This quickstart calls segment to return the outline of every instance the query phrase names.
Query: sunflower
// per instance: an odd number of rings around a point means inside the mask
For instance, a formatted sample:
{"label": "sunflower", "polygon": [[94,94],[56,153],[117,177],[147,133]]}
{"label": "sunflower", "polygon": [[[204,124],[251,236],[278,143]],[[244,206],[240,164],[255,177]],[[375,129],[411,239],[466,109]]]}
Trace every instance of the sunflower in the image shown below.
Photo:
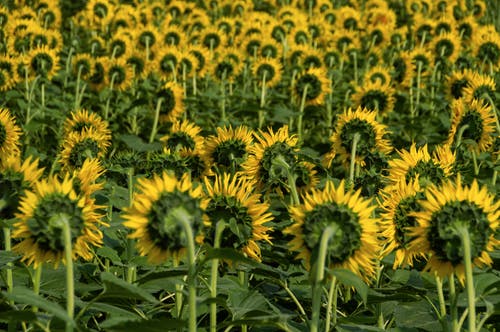
{"label": "sunflower", "polygon": [[479,28],[477,21],[471,16],[467,16],[461,20],[456,23],[456,30],[459,35],[461,39],[466,45],[470,45],[471,44],[470,40],[475,35]]}
{"label": "sunflower", "polygon": [[316,165],[310,162],[306,161],[298,161],[293,169],[293,171],[296,177],[296,185],[298,193],[300,194],[308,192],[316,187],[319,183],[319,179],[317,174]]}
{"label": "sunflower", "polygon": [[131,207],[125,209],[122,218],[126,221],[122,224],[133,231],[128,238],[137,239],[136,246],[141,256],[148,256],[148,260],[153,263],[163,263],[170,257],[179,262],[186,252],[187,240],[183,227],[177,216],[179,211],[188,213],[189,222],[193,230],[193,234],[199,243],[202,238],[201,234],[203,227],[203,217],[208,201],[202,197],[202,187],[193,185],[188,176],[183,176],[180,180],[164,171],[161,176],[155,174],[152,179],[140,178],[138,182]]}
{"label": "sunflower", "polygon": [[436,63],[445,59],[447,59],[450,63],[454,63],[457,59],[459,55],[461,47],[459,36],[454,32],[445,32],[447,33],[442,33],[436,36],[432,41],[430,48],[436,56],[435,57],[435,61]]}
{"label": "sunflower", "polygon": [[185,110],[183,101],[184,91],[180,84],[172,81],[168,81],[157,93],[157,98],[161,99],[160,118],[160,122],[170,122],[174,123],[183,114]]}
{"label": "sunflower", "polygon": [[473,39],[473,52],[478,62],[479,63],[483,63],[490,64],[493,68],[494,71],[498,66],[500,62],[500,37],[496,31],[493,31],[493,33],[481,33]]}
{"label": "sunflower", "polygon": [[428,254],[429,259],[425,269],[437,274],[441,279],[454,273],[463,284],[465,279],[464,270],[464,252],[459,228],[466,228],[470,236],[471,256],[474,265],[481,267],[485,265],[490,266],[492,261],[488,253],[494,250],[500,243],[495,237],[499,223],[500,209],[500,202],[495,202],[493,194],[489,194],[486,187],[479,188],[478,182],[474,180],[471,186],[463,186],[459,175],[456,182],[448,181],[439,187],[432,185],[426,189],[425,200],[419,201],[423,211],[416,213],[418,225],[410,229],[410,233],[416,238],[410,245],[410,250],[417,252],[424,252]]}
{"label": "sunflower", "polygon": [[[470,141],[474,144],[468,144],[468,148],[479,153],[487,151],[493,142],[493,135],[496,131],[495,126],[495,116],[494,111],[490,106],[479,100],[474,99],[471,103],[466,103],[463,99],[459,99],[452,102],[452,123],[446,144],[458,144],[457,139]],[[461,138],[456,136],[461,134]]]}
{"label": "sunflower", "polygon": [[199,45],[189,45],[189,47],[187,47],[186,51],[194,56],[197,60],[196,74],[201,77],[203,77],[204,76],[211,61],[211,56],[208,50],[205,48]]}
{"label": "sunflower", "polygon": [[[489,103],[489,97],[494,101],[496,92],[496,83],[492,76],[486,75],[481,74],[477,72],[471,72],[470,79],[467,85],[463,90],[463,97],[467,103],[471,103],[475,99],[482,100],[487,103]],[[489,95],[488,99],[485,95]]]}
{"label": "sunflower", "polygon": [[393,69],[391,74],[393,82],[397,84],[402,88],[406,88],[410,86],[411,80],[413,73],[413,67],[411,59],[408,52],[402,52],[395,57],[392,63],[392,67]]}
{"label": "sunflower", "polygon": [[204,148],[204,154],[208,164],[220,170],[233,173],[241,170],[241,166],[248,158],[253,141],[253,131],[249,128],[245,126],[240,126],[234,129],[231,127],[218,127],[216,130],[216,135],[209,136],[206,140]]}
{"label": "sunflower", "polygon": [[292,91],[296,101],[299,104],[304,97],[306,105],[321,105],[324,103],[325,97],[331,90],[330,81],[325,70],[317,68],[309,68],[298,76]]}
{"label": "sunflower", "polygon": [[267,59],[271,58],[278,59],[276,60],[282,59],[283,55],[283,45],[279,43],[272,39],[266,38],[265,38],[259,50],[259,56],[260,56]]}
{"label": "sunflower", "polygon": [[223,30],[218,29],[215,27],[208,27],[203,30],[200,37],[200,44],[207,49],[212,53],[216,50],[221,49],[226,46],[227,42],[227,37]]}
{"label": "sunflower", "polygon": [[265,82],[265,86],[269,88],[277,85],[281,81],[282,69],[281,63],[278,59],[272,58],[258,58],[252,65],[252,72],[254,77],[258,82],[261,86]]}
{"label": "sunflower", "polygon": [[354,51],[359,51],[361,47],[361,43],[358,35],[355,31],[344,29],[340,30],[336,30],[333,34],[331,44],[343,55],[348,54]]}
{"label": "sunflower", "polygon": [[323,62],[323,51],[316,49],[312,47],[307,47],[304,51],[300,56],[300,61],[302,68],[308,69],[311,68],[319,68],[325,70],[322,68]]}
{"label": "sunflower", "polygon": [[390,86],[392,82],[391,81],[391,74],[389,70],[386,66],[382,65],[372,66],[368,71],[366,71],[363,76],[363,81],[369,83],[375,83],[380,82],[380,84]]}
{"label": "sunflower", "polygon": [[467,69],[461,71],[456,70],[451,73],[446,80],[446,85],[445,83],[446,91],[449,100],[455,100],[461,98],[463,95],[465,87],[469,84],[473,78],[473,72]]}
{"label": "sunflower", "polygon": [[82,167],[72,172],[73,184],[73,188],[77,194],[86,197],[87,201],[92,201],[92,196],[99,190],[103,189],[105,182],[97,180],[104,174],[106,170],[101,164],[99,160],[94,158],[95,159],[87,159],[83,162]]}
{"label": "sunflower", "polygon": [[29,52],[27,55],[29,60],[29,69],[34,75],[43,77],[49,79],[49,80],[55,75],[59,68],[59,57],[55,51],[45,46],[41,46],[31,50]]}
{"label": "sunflower", "polygon": [[175,25],[164,25],[164,27],[161,32],[163,37],[163,44],[166,46],[180,46],[185,44],[186,42],[185,38],[185,33],[179,26]]}
{"label": "sunflower", "polygon": [[0,92],[4,92],[10,90],[16,83],[15,78],[7,69],[1,68],[0,69]]}
{"label": "sunflower", "polygon": [[274,219],[269,209],[269,204],[260,201],[260,195],[253,192],[253,183],[247,179],[242,178],[226,173],[219,175],[215,175],[213,182],[205,177],[205,185],[207,196],[209,202],[205,211],[205,227],[208,228],[205,232],[205,241],[213,246],[215,238],[215,234],[216,224],[220,221],[225,222],[226,226],[222,234],[220,246],[224,248],[233,248],[237,250],[241,250],[246,256],[260,262],[261,260],[261,251],[258,242],[264,241],[271,243],[269,233],[272,229],[265,225]]}
{"label": "sunflower", "polygon": [[398,151],[399,157],[388,161],[389,169],[388,179],[392,184],[396,184],[402,181],[409,183],[418,176],[420,186],[424,187],[431,183],[440,183],[452,175],[455,161],[455,155],[447,144],[436,148],[431,157],[428,151],[427,145],[417,149],[416,144],[413,143],[409,151],[405,150]]}
{"label": "sunflower", "polygon": [[428,43],[432,40],[434,33],[436,21],[419,13],[413,17],[414,21],[412,29],[413,31],[416,44],[420,45],[424,45]]}
{"label": "sunflower", "polygon": [[190,52],[182,51],[178,59],[177,72],[178,77],[182,78],[183,82],[189,78],[193,75],[195,71],[198,67],[198,60],[196,56]]}
{"label": "sunflower", "polygon": [[140,28],[134,30],[134,38],[136,48],[143,51],[150,52],[150,53],[146,58],[147,62],[152,59],[151,54],[151,50],[156,47],[161,43],[160,34],[155,26],[147,25]]}
{"label": "sunflower", "polygon": [[126,58],[128,54],[132,51],[133,45],[132,36],[129,30],[121,29],[117,33],[113,34],[112,38],[107,42],[108,53],[111,59],[119,58],[123,56]]}
{"label": "sunflower", "polygon": [[363,84],[357,86],[355,92],[351,97],[355,106],[357,107],[366,108],[367,110],[374,111],[381,115],[386,115],[393,110],[395,99],[394,97],[395,93],[395,89],[386,84],[381,83],[379,80],[375,82],[366,82]]}
{"label": "sunflower", "polygon": [[1,160],[0,171],[0,186],[2,190],[0,198],[4,203],[3,207],[0,211],[0,219],[4,220],[13,219],[18,209],[19,201],[25,190],[33,187],[35,183],[41,176],[43,172],[43,168],[39,168],[39,158],[34,159],[30,156],[22,163],[19,155],[11,155]]}
{"label": "sunflower", "polygon": [[392,151],[392,147],[389,141],[385,137],[388,133],[385,125],[378,123],[375,118],[376,112],[359,107],[354,111],[350,108],[343,114],[338,116],[335,132],[330,138],[332,145],[330,152],[325,155],[323,164],[329,168],[337,152],[344,163],[348,163],[351,158],[351,152],[355,134],[358,134],[360,138],[357,144],[356,157],[356,161],[363,166],[364,164],[363,160],[369,153],[377,151],[387,154]]}
{"label": "sunflower", "polygon": [[159,49],[158,54],[155,59],[155,65],[158,69],[158,73],[161,80],[166,81],[171,80],[175,77],[179,63],[182,56],[182,52],[176,47],[164,46]]}
{"label": "sunflower", "polygon": [[99,57],[97,58],[93,58],[92,64],[92,68],[88,80],[91,88],[95,91],[100,91],[104,87],[106,78],[106,70],[105,63],[110,60],[106,57]]}
{"label": "sunflower", "polygon": [[111,140],[111,132],[108,127],[108,123],[101,118],[98,114],[88,111],[84,109],[79,110],[71,112],[71,116],[66,119],[63,126],[64,128],[64,136],[68,136],[70,132],[77,132],[82,133],[91,128],[97,133],[103,136],[104,140]]}
{"label": "sunflower", "polygon": [[127,56],[126,59],[127,64],[133,69],[134,78],[142,79],[146,77],[155,70],[154,65],[146,65],[146,55],[142,51],[133,49]]}
{"label": "sunflower", "polygon": [[360,191],[355,192],[345,191],[345,184],[342,180],[338,187],[328,180],[323,190],[313,190],[303,196],[304,204],[292,206],[289,209],[294,223],[285,229],[282,233],[293,235],[293,239],[288,243],[289,250],[298,252],[297,259],[303,259],[307,270],[316,261],[322,235],[327,227],[332,227],[334,231],[332,237],[328,243],[326,259],[325,264],[331,268],[344,268],[350,270],[368,282],[375,275],[375,260],[379,257],[380,247],[377,237],[378,227],[377,228],[378,219],[372,218],[372,213],[375,209],[376,205],[371,205],[371,201],[360,197]]}
{"label": "sunflower", "polygon": [[361,20],[361,16],[360,11],[354,8],[346,6],[341,6],[337,11],[337,16],[336,25],[339,30],[343,29],[348,30],[359,30],[363,28],[363,21]]}
{"label": "sunflower", "polygon": [[197,153],[202,151],[204,143],[204,138],[200,135],[201,131],[201,128],[195,124],[187,120],[180,121],[176,121],[170,129],[170,133],[164,136],[160,139],[165,145],[169,149],[173,152],[179,152],[183,155],[190,152],[195,152]]}
{"label": "sunflower", "polygon": [[211,63],[209,69],[211,74],[213,78],[220,82],[233,82],[236,77],[242,73],[244,66],[243,58],[242,54],[239,49],[230,47],[232,48],[226,48],[220,52],[219,56],[214,58]]}
{"label": "sunflower", "polygon": [[250,147],[250,154],[247,160],[241,165],[243,169],[243,173],[251,179],[256,181],[256,186],[258,190],[263,189],[266,191],[274,191],[281,193],[288,190],[286,184],[288,181],[287,173],[280,165],[276,165],[273,161],[276,159],[281,158],[293,169],[297,161],[297,156],[298,148],[296,147],[298,139],[294,136],[289,136],[288,126],[283,126],[275,132],[270,127],[267,132],[259,131],[259,135],[255,135],[257,142]]}
{"label": "sunflower", "polygon": [[383,255],[385,255],[395,251],[395,259],[393,265],[393,269],[399,267],[412,266],[413,260],[424,254],[422,253],[409,251],[409,246],[413,238],[409,233],[408,228],[417,226],[416,218],[414,214],[421,210],[420,200],[424,198],[424,188],[419,186],[418,176],[408,183],[404,180],[395,185],[386,187],[380,194],[383,200],[379,204],[382,209],[380,226],[381,234],[385,239],[386,244]]}
{"label": "sunflower", "polygon": [[36,268],[40,264],[49,262],[57,266],[61,261],[65,262],[64,255],[65,249],[64,245],[63,222],[67,223],[71,229],[72,255],[73,260],[82,257],[85,261],[93,258],[92,246],[101,246],[103,235],[98,226],[107,225],[101,221],[102,215],[98,214],[92,200],[87,200],[83,197],[77,195],[73,188],[73,180],[68,174],[64,179],[60,180],[55,176],[36,182],[33,190],[26,190],[24,196],[20,199],[19,212],[16,216],[19,221],[14,226],[12,237],[22,241],[13,247],[13,251],[23,255],[22,261],[26,261],[28,265],[34,264]]}
{"label": "sunflower", "polygon": [[21,135],[21,130],[15,123],[15,117],[11,115],[9,110],[0,108],[0,161],[7,157],[11,155],[17,155],[20,153],[19,144],[19,139]]}
{"label": "sunflower", "polygon": [[413,66],[412,68],[414,76],[418,74],[420,70],[421,77],[426,77],[432,70],[433,66],[432,59],[433,59],[432,54],[427,47],[416,47],[411,51],[410,51],[408,55]]}
{"label": "sunflower", "polygon": [[126,58],[122,57],[114,59],[107,59],[104,63],[105,79],[104,84],[113,90],[123,91],[127,89],[132,85],[133,69],[127,62]]}
{"label": "sunflower", "polygon": [[93,61],[91,56],[87,53],[80,53],[82,54],[78,54],[71,58],[73,71],[81,80],[86,80],[90,75],[92,71],[92,67]]}
{"label": "sunflower", "polygon": [[60,155],[60,162],[66,170],[72,170],[81,168],[86,159],[101,158],[106,154],[107,149],[110,145],[109,135],[106,135],[106,133],[98,132],[92,127],[79,132],[71,132],[65,136]]}

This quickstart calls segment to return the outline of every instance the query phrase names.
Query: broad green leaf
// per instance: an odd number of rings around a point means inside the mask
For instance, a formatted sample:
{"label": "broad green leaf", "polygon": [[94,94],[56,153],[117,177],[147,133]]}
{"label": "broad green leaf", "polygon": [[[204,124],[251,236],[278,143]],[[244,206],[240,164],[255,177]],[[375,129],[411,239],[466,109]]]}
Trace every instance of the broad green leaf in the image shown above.
{"label": "broad green leaf", "polygon": [[101,327],[110,332],[122,332],[138,331],[157,332],[161,332],[174,330],[181,329],[185,328],[186,324],[184,321],[175,319],[161,318],[162,319],[144,320],[122,320],[115,324],[107,324],[106,321],[101,324]]}
{"label": "broad green leaf", "polygon": [[161,144],[157,142],[149,143],[144,142],[140,137],[134,135],[124,134],[119,136],[119,139],[125,143],[130,149],[140,152],[154,151],[159,150],[163,147]]}
{"label": "broad green leaf", "polygon": [[97,254],[102,257],[105,258],[109,259],[113,264],[121,266],[123,265],[120,258],[115,250],[109,247],[101,247],[97,249]]}
{"label": "broad green leaf", "polygon": [[31,311],[25,310],[20,311],[14,310],[10,310],[12,311],[4,311],[0,312],[0,321],[8,323],[9,322],[27,322],[34,321],[37,319],[36,314]]}
{"label": "broad green leaf", "polygon": [[427,331],[440,331],[442,327],[429,303],[423,301],[408,303],[401,303],[394,309],[394,316],[397,327],[403,328],[418,328]]}
{"label": "broad green leaf", "polygon": [[58,304],[45,299],[42,297],[36,294],[31,290],[24,288],[14,288],[12,293],[2,292],[2,296],[7,299],[15,302],[29,305],[37,307],[45,311],[66,322],[74,324],[72,320],[68,315],[65,309]]}
{"label": "broad green leaf", "polygon": [[336,327],[336,331],[343,332],[359,332],[370,331],[379,332],[386,331],[377,327],[365,325],[356,325],[342,324],[337,326]]}
{"label": "broad green leaf", "polygon": [[158,300],[149,293],[142,289],[137,286],[130,284],[123,280],[108,272],[102,272],[101,275],[101,279],[103,283],[104,287],[104,293],[103,298],[110,298],[133,299],[144,300],[153,303],[158,303]]}
{"label": "broad green leaf", "polygon": [[9,251],[2,251],[4,250],[0,251],[0,269],[3,269],[8,263],[13,262],[19,259],[20,257],[19,255]]}
{"label": "broad green leaf", "polygon": [[362,299],[365,304],[367,302],[368,292],[368,287],[366,283],[357,275],[350,271],[345,269],[334,269],[331,273],[336,277],[341,284],[348,286],[354,287]]}

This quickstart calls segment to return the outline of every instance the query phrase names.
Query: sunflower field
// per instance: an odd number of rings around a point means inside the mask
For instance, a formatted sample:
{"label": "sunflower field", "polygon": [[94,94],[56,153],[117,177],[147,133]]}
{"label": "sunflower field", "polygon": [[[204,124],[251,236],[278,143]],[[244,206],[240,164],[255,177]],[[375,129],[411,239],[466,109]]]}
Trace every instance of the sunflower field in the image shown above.
{"label": "sunflower field", "polygon": [[0,0],[0,331],[223,331],[410,331],[500,331],[500,1],[494,0],[28,0]]}

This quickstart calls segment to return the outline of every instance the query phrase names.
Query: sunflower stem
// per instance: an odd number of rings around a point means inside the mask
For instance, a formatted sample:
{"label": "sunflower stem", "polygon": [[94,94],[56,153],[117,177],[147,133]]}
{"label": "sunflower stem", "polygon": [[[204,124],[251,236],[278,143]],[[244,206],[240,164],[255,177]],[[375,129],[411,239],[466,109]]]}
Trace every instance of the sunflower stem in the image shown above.
{"label": "sunflower stem", "polygon": [[161,105],[163,101],[163,98],[159,98],[156,105],[155,114],[153,125],[150,135],[149,142],[150,144],[153,143],[155,136],[156,136],[159,118],[160,111],[161,109]]}
{"label": "sunflower stem", "polygon": [[335,233],[337,229],[332,225],[330,225],[324,230],[320,240],[317,259],[312,269],[314,274],[313,284],[312,291],[312,313],[310,327],[310,332],[315,332],[319,331],[319,326],[321,305],[322,289],[322,284],[324,277],[324,269],[327,251],[328,249],[328,243],[331,238]]}
{"label": "sunflower stem", "polygon": [[475,297],[475,292],[473,280],[473,272],[471,252],[470,236],[467,227],[462,226],[457,229],[461,237],[464,251],[464,260],[466,281],[466,285],[468,301],[468,308],[469,312],[468,317],[468,332],[476,332],[476,320]]}
{"label": "sunflower stem", "polygon": [[188,297],[189,315],[188,328],[189,332],[196,332],[197,317],[196,298],[196,273],[195,250],[194,237],[191,225],[191,218],[189,214],[182,206],[172,211],[172,216],[181,224],[184,230],[187,242],[188,270]]}
{"label": "sunflower stem", "polygon": [[261,129],[264,122],[264,116],[265,114],[263,108],[265,104],[266,90],[266,71],[263,72],[262,83],[260,101],[260,108],[258,114],[258,128]]}
{"label": "sunflower stem", "polygon": [[[212,260],[211,273],[211,288],[210,288],[212,300],[214,300],[210,304],[210,332],[216,332],[217,328],[217,304],[215,301],[217,297],[217,285],[218,273],[219,259],[215,258]],[[225,226],[225,221],[221,220],[217,222],[215,231],[214,248],[216,249],[220,247],[220,243],[221,239]]]}
{"label": "sunflower stem", "polygon": [[[183,287],[181,284],[177,283],[176,282],[175,289],[176,287],[175,296],[176,318],[180,319],[181,318],[183,302]],[[177,268],[179,265],[179,263],[177,259],[173,259],[173,267]]]}
{"label": "sunflower stem", "polygon": [[325,331],[330,331],[331,327],[331,325],[335,326],[337,322],[337,301],[338,295],[337,284],[337,280],[335,276],[333,276],[330,286],[329,292],[328,295],[328,301],[325,321],[326,321],[325,327],[326,325]]}
{"label": "sunflower stem", "polygon": [[[39,295],[40,289],[41,279],[43,267],[43,263],[39,263],[35,268],[35,274],[33,280],[33,292],[37,295]],[[34,312],[38,312],[38,307],[34,306],[32,308],[33,313]]]}
{"label": "sunflower stem", "polygon": [[196,96],[197,94],[197,76],[196,78],[197,74],[195,69],[193,72],[192,82],[193,90],[193,96],[197,97]]}
{"label": "sunflower stem", "polygon": [[302,316],[306,317],[306,313],[303,307],[300,302],[295,295],[288,286],[286,280],[280,283],[286,292],[292,299],[296,305]]}
{"label": "sunflower stem", "polygon": [[63,85],[63,96],[65,96],[68,80],[70,69],[70,65],[73,53],[75,49],[73,48],[75,47],[70,47],[70,49],[68,53],[68,56],[66,60],[65,67],[65,73],[66,71],[65,79]]}
{"label": "sunflower stem", "polygon": [[184,63],[182,63],[182,82],[184,94],[184,98],[188,97],[187,96],[187,91],[186,70],[186,64]]}
{"label": "sunflower stem", "polygon": [[45,106],[45,85],[42,81],[41,85],[40,90],[41,88],[41,105],[43,109]]}
{"label": "sunflower stem", "polygon": [[353,139],[351,153],[350,167],[349,176],[349,180],[351,184],[354,182],[355,161],[356,155],[357,145],[360,139],[360,137],[359,133],[355,133]]}
{"label": "sunflower stem", "polygon": [[472,155],[474,170],[474,175],[477,176],[478,176],[480,169],[479,164],[478,166],[476,151],[474,150],[472,150]]}
{"label": "sunflower stem", "polygon": [[484,93],[481,97],[481,98],[486,99],[488,103],[492,108],[496,126],[498,132],[500,133],[500,124],[497,113],[498,111],[496,107],[494,102],[491,97],[488,93]]}
{"label": "sunflower stem", "polygon": [[71,227],[67,216],[63,214],[58,216],[63,228],[64,242],[64,246],[66,269],[67,307],[67,313],[71,321],[66,323],[66,332],[73,332],[73,325],[72,321],[74,317],[74,271],[73,267],[72,246]]}
{"label": "sunflower stem", "polygon": [[423,62],[419,61],[417,63],[417,80],[416,95],[416,99],[414,109],[415,114],[417,111],[418,113],[419,102],[420,104],[421,85],[421,77],[422,67],[422,63]]}
{"label": "sunflower stem", "polygon": [[492,178],[492,185],[495,186],[496,184],[497,177],[498,175],[498,171],[496,170],[494,170]]}
{"label": "sunflower stem", "polygon": [[81,74],[82,74],[83,67],[81,64],[78,68],[76,84],[75,89],[75,96],[74,109],[75,111],[79,109],[80,105],[79,95],[80,87]]}
{"label": "sunflower stem", "polygon": [[444,298],[443,289],[443,285],[442,280],[436,273],[435,278],[437,291],[438,295],[439,303],[440,315],[439,319],[443,321],[446,317],[446,306]]}
{"label": "sunflower stem", "polygon": [[456,143],[455,147],[458,148],[459,148],[460,145],[462,140],[463,134],[469,127],[469,124],[466,124],[461,127],[460,128],[457,135]]}
{"label": "sunflower stem", "polygon": [[[246,288],[248,288],[248,284],[247,273],[244,271],[239,269],[238,274],[240,285]],[[248,328],[246,324],[242,324],[241,327],[241,332],[247,332]]]}
{"label": "sunflower stem", "polygon": [[354,68],[354,80],[356,83],[357,85],[358,81],[358,67],[357,52],[352,52],[353,56]]}
{"label": "sunflower stem", "polygon": [[108,119],[110,104],[112,92],[113,90],[114,82],[118,74],[117,72],[114,72],[112,75],[109,88],[110,91],[110,95],[108,97],[106,102],[104,116],[105,120],[107,120]]}
{"label": "sunflower stem", "polygon": [[[127,280],[128,283],[133,283],[135,280],[135,276],[136,268],[132,261],[134,254],[134,240],[128,237],[127,242]],[[128,181],[129,206],[132,206],[133,202],[133,184],[134,168],[129,168],[127,173]]]}
{"label": "sunflower stem", "polygon": [[[7,282],[6,280],[7,286],[7,293],[11,293],[13,289],[13,275],[12,270],[13,266],[12,262],[8,262],[10,263],[7,263],[6,274]],[[12,249],[11,230],[9,227],[8,227],[4,227],[3,230],[4,235],[5,251],[9,253]],[[13,304],[12,301],[11,304]]]}
{"label": "sunflower stem", "polygon": [[459,332],[458,322],[457,301],[456,291],[455,284],[455,278],[453,272],[449,277],[449,290],[450,304],[450,308],[452,323],[452,331],[455,332]]}
{"label": "sunflower stem", "polygon": [[303,135],[303,127],[302,122],[304,111],[307,95],[309,84],[306,84],[303,91],[300,105],[299,112],[297,127],[298,133],[298,141],[302,143]]}

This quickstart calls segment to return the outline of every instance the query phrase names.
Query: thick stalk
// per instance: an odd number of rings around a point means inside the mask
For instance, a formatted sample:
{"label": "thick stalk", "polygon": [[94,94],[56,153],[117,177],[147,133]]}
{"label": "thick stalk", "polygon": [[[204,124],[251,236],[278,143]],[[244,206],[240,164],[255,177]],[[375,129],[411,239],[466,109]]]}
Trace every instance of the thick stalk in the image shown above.
{"label": "thick stalk", "polygon": [[[217,297],[217,285],[218,273],[219,259],[215,258],[212,260],[211,273],[211,287],[210,289],[213,302],[210,303],[210,332],[216,332],[217,328],[217,305],[215,301]],[[216,226],[214,244],[214,248],[216,249],[220,247],[220,242],[223,231],[225,227],[225,223],[222,220],[217,222]]]}
{"label": "thick stalk", "polygon": [[114,83],[115,80],[118,74],[116,72],[112,74],[112,75],[109,88],[110,90],[110,94],[108,98],[107,98],[104,115],[105,120],[107,120],[108,119],[110,104],[112,94]]}
{"label": "thick stalk", "polygon": [[164,98],[159,98],[157,102],[156,108],[155,111],[155,116],[152,129],[150,134],[149,143],[151,143],[153,142],[156,135],[158,125],[160,110],[161,110],[161,106],[163,99]]}
{"label": "thick stalk", "polygon": [[[127,238],[127,274],[126,278],[128,283],[134,283],[135,279],[136,266],[132,262],[134,255],[134,251],[135,253],[134,247],[135,243],[133,239]],[[127,173],[128,177],[128,186],[129,202],[129,206],[132,206],[133,202],[133,184],[134,168],[129,168]]]}
{"label": "thick stalk", "polygon": [[359,133],[355,133],[353,139],[351,153],[350,167],[349,176],[350,183],[352,184],[354,180],[355,161],[356,155],[357,145],[360,139],[360,137]]}
{"label": "thick stalk", "polygon": [[196,275],[195,254],[195,250],[194,237],[191,225],[190,217],[187,211],[183,208],[179,208],[172,212],[173,215],[182,226],[184,230],[187,241],[188,270],[188,295],[189,313],[189,317],[188,328],[189,332],[196,332],[196,321],[197,317],[196,298]]}
{"label": "thick stalk", "polygon": [[[43,263],[41,263],[37,265],[35,268],[35,274],[33,280],[33,290],[36,295],[39,295],[40,289],[41,279],[43,267]],[[33,306],[32,310],[33,312],[37,312],[39,307]]]}
{"label": "thick stalk", "polygon": [[298,141],[302,143],[303,135],[303,127],[302,122],[304,111],[309,85],[307,84],[306,84],[303,91],[299,110],[299,114],[297,126],[298,128]]}
{"label": "thick stalk", "polygon": [[471,250],[470,237],[468,229],[464,225],[458,229],[461,236],[464,253],[464,262],[465,268],[466,284],[468,303],[468,332],[476,332],[476,319],[475,296],[475,292],[473,278],[473,268],[472,263]]}
{"label": "thick stalk", "polygon": [[331,327],[331,325],[335,326],[337,322],[337,299],[338,295],[337,288],[337,280],[335,276],[332,279],[328,295],[328,301],[325,321],[326,321],[325,327],[326,325],[325,331],[330,331]]}
{"label": "thick stalk", "polygon": [[457,300],[456,290],[455,283],[455,278],[453,272],[449,277],[449,290],[450,304],[450,308],[452,323],[452,331],[455,332],[459,332],[458,321]]}
{"label": "thick stalk", "polygon": [[[7,263],[6,273],[7,283],[7,293],[11,293],[13,289],[13,272],[12,270],[13,266],[12,262],[8,262],[10,263]],[[8,227],[4,227],[3,230],[4,235],[5,251],[9,253],[12,249],[11,233],[11,229]]]}
{"label": "thick stalk", "polygon": [[[73,266],[72,247],[71,228],[67,216],[61,214],[60,218],[63,228],[65,253],[66,273],[67,302],[67,314],[72,321],[74,317],[74,271]],[[66,332],[73,332],[73,325],[71,321],[66,324]]]}
{"label": "thick stalk", "polygon": [[264,117],[265,113],[263,109],[265,105],[266,89],[266,76],[267,72],[265,71],[264,71],[262,79],[262,83],[260,101],[260,107],[258,115],[258,128],[261,129],[264,122]]}
{"label": "thick stalk", "polygon": [[435,277],[436,282],[436,286],[438,295],[440,312],[440,320],[444,320],[446,317],[446,306],[444,298],[443,289],[443,285],[442,280],[437,274]]}
{"label": "thick stalk", "polygon": [[310,332],[319,332],[320,314],[321,305],[322,289],[322,284],[324,277],[324,273],[325,263],[328,246],[329,241],[336,231],[336,229],[333,225],[329,225],[324,231],[321,237],[319,247],[318,253],[317,260],[313,266],[314,272],[313,270],[314,276],[312,292],[312,314],[310,326]]}

